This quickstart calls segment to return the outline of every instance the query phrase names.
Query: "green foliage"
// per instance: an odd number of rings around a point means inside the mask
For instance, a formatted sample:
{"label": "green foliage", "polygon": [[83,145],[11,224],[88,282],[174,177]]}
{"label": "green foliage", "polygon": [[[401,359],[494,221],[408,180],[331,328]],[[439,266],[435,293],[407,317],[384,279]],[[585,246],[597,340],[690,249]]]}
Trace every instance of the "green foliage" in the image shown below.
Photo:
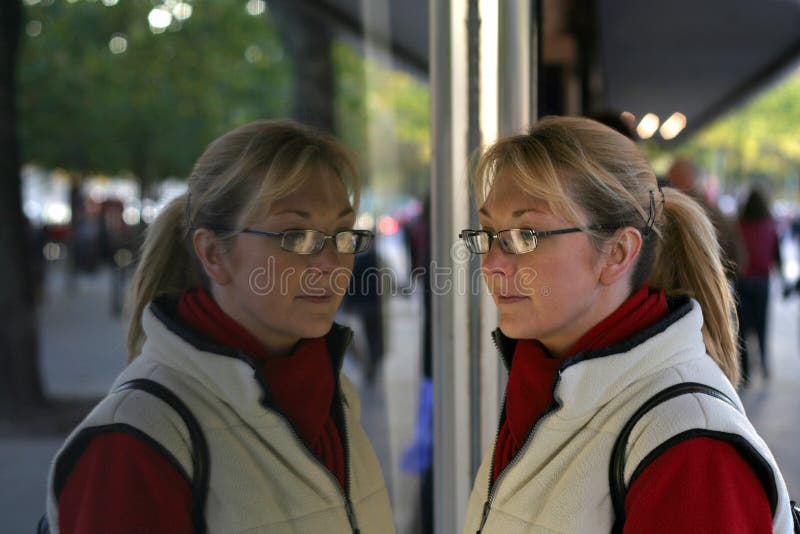
{"label": "green foliage", "polygon": [[[373,189],[391,193],[400,193],[423,196],[430,188],[430,105],[428,85],[423,81],[403,71],[393,69],[372,59],[365,60],[353,47],[343,42],[336,42],[333,53],[337,75],[336,120],[340,136],[351,149],[358,154],[365,183]],[[388,138],[381,136],[384,131]],[[373,143],[367,142],[371,136]]]}
{"label": "green foliage", "polygon": [[[249,16],[243,0],[219,0],[193,3],[193,16],[155,35],[148,25],[148,14],[155,4],[149,0],[123,0],[111,7],[97,1],[27,0],[26,25],[18,74],[19,128],[24,160],[48,167],[61,167],[78,174],[93,172],[106,174],[131,173],[144,182],[188,174],[193,162],[210,140],[238,125],[260,118],[284,116],[289,108],[289,75],[280,42],[268,16]],[[112,54],[109,41],[116,36],[124,38],[128,46],[123,53]],[[42,31],[36,35],[37,22]]]}

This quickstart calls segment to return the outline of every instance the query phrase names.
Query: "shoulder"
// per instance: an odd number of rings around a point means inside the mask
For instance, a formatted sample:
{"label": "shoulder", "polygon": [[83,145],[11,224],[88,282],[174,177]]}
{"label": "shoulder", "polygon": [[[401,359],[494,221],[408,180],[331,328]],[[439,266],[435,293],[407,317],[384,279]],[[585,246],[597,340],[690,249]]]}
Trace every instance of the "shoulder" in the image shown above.
{"label": "shoulder", "polygon": [[[676,396],[654,406],[635,423],[624,451],[624,481],[629,484],[636,480],[650,465],[664,457],[678,459],[682,462],[697,462],[702,457],[713,458],[704,469],[723,468],[735,464],[749,466],[761,482],[773,505],[777,502],[778,488],[776,484],[778,470],[769,448],[756,431],[744,413],[741,403],[730,385],[713,384],[729,398],[730,402],[718,396],[701,392],[694,392]],[[690,457],[679,452],[688,450],[686,444],[691,444],[688,448],[694,454]]]}
{"label": "shoulder", "polygon": [[192,462],[189,432],[180,415],[170,406],[159,398],[148,392],[136,389],[113,391],[98,404],[68,438],[56,458],[54,465],[56,479],[63,478],[72,468],[96,438],[103,436],[101,443],[111,443],[105,436],[113,434],[129,436],[163,456],[184,474],[192,472]]}

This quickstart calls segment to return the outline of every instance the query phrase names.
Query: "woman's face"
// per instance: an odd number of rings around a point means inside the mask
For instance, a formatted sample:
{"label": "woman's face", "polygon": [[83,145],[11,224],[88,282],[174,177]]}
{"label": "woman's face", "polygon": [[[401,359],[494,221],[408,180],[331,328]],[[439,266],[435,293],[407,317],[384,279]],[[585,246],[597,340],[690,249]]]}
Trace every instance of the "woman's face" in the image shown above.
{"label": "woman's face", "polygon": [[[325,335],[332,326],[334,315],[348,286],[354,259],[352,254],[337,253],[333,239],[326,240],[324,248],[315,254],[301,255],[281,250],[281,238],[241,233],[235,239],[225,258],[230,275],[230,283],[223,285],[216,284],[215,296],[223,309],[274,353],[287,353],[301,338],[313,338]],[[339,231],[352,228],[355,218],[345,187],[340,181],[323,172],[309,177],[297,191],[273,203],[269,211],[248,228],[279,233],[291,229],[312,229],[331,235]]]}
{"label": "woman's face", "polygon": [[[505,335],[518,339],[539,339],[554,355],[562,355],[586,332],[608,314],[602,301],[603,287],[599,280],[603,257],[592,244],[587,233],[577,232],[541,238],[534,252],[516,255],[503,251],[497,240],[493,241],[490,251],[482,257],[482,267],[490,291],[499,309],[500,327]],[[540,231],[568,228],[575,226],[552,212],[544,201],[535,198],[522,190],[509,175],[502,173],[497,177],[490,195],[479,211],[479,219],[483,228],[494,232],[511,228],[530,228]]]}

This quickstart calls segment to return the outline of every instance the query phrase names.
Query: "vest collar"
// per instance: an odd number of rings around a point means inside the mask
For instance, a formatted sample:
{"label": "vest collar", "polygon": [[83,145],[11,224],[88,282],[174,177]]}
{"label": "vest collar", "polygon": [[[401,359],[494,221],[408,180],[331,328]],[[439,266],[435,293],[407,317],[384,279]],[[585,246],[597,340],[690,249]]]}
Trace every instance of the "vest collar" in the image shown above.
{"label": "vest collar", "polygon": [[[581,351],[569,358],[565,359],[559,369],[561,371],[579,362],[628,351],[666,330],[670,326],[690,312],[692,308],[692,301],[689,297],[682,296],[678,297],[668,297],[669,311],[665,317],[656,323],[642,330],[622,343],[612,345],[598,349]],[[507,370],[510,371],[516,346],[518,339],[507,337],[498,326],[491,334],[496,347]]]}
{"label": "vest collar", "polygon": [[[216,354],[241,360],[245,362],[255,370],[252,359],[242,351],[220,344],[185,326],[179,319],[178,307],[179,295],[175,294],[163,294],[158,296],[150,303],[149,308],[155,317],[162,322],[167,329],[200,351]],[[334,323],[329,331],[325,336],[328,352],[336,375],[341,372],[345,352],[352,338],[352,330],[345,326]]]}

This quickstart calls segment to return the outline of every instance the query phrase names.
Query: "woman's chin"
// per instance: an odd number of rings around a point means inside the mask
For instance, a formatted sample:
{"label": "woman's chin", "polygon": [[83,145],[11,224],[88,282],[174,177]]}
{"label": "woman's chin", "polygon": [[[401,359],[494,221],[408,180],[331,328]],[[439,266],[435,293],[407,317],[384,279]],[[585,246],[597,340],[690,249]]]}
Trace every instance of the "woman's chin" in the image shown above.
{"label": "woman's chin", "polygon": [[323,320],[314,320],[309,322],[303,329],[303,334],[301,337],[309,339],[317,338],[325,336],[331,329],[333,322],[333,318]]}

